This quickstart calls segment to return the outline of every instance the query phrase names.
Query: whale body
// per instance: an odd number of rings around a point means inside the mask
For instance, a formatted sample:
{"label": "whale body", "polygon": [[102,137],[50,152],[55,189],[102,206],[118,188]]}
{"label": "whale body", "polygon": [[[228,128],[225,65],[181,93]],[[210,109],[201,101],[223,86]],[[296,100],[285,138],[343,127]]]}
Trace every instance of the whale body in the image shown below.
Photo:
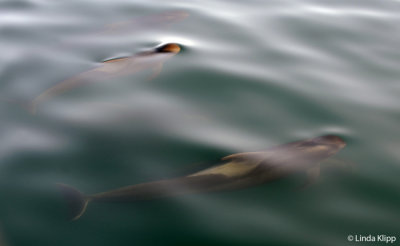
{"label": "whale body", "polygon": [[76,189],[66,185],[60,184],[63,193],[68,202],[73,220],[78,219],[85,211],[89,202],[131,202],[135,201],[156,199],[187,194],[235,190],[263,184],[279,179],[300,171],[306,171],[309,177],[309,182],[313,181],[319,174],[319,166],[320,162],[335,154],[340,150],[345,147],[346,143],[340,137],[332,135],[323,136],[302,140],[270,148],[263,151],[239,153],[227,156],[221,159],[221,164],[200,171],[186,176],[170,179],[132,185],[113,190],[91,195],[84,195]]}
{"label": "whale body", "polygon": [[91,82],[95,82],[107,80],[117,77],[133,74],[144,70],[151,69],[153,70],[153,74],[148,79],[152,79],[159,75],[162,69],[163,63],[168,59],[180,52],[181,49],[179,45],[174,43],[167,43],[167,44],[157,47],[152,50],[139,53],[129,57],[117,58],[104,61],[99,67],[87,71],[60,82],[54,86],[46,90],[36,97],[26,105],[23,106],[32,114],[36,113],[37,107],[39,104],[52,98],[58,95]]}

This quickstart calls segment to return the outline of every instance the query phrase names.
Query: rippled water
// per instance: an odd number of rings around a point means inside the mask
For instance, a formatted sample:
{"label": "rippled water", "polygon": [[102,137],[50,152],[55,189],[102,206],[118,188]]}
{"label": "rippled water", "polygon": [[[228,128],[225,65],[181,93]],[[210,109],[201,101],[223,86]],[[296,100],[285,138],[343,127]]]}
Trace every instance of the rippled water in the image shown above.
{"label": "rippled water", "polygon": [[[178,1],[80,1],[7,0],[0,2],[0,202],[0,245],[24,245],[330,245],[363,244],[347,242],[347,235],[388,235],[400,238],[399,160],[400,50],[400,1],[370,1]],[[356,163],[354,171],[322,168],[320,181],[302,192],[296,189],[301,178],[288,179],[241,191],[191,196],[136,204],[92,204],[85,215],[76,222],[65,221],[65,203],[54,183],[70,184],[86,193],[94,193],[132,184],[172,177],[232,153],[257,150],[322,134],[335,134],[344,138],[348,146],[336,156],[346,162]],[[148,82],[151,70],[84,86],[59,95],[43,103],[34,116],[23,109],[25,104],[47,89],[72,76],[95,67],[103,60],[133,54],[167,42],[175,42],[182,45],[184,51],[166,61],[159,77]],[[159,15],[173,12],[185,14],[181,19],[165,21]],[[119,29],[118,23],[128,23],[128,27]],[[118,30],[106,31],[111,26]]]}

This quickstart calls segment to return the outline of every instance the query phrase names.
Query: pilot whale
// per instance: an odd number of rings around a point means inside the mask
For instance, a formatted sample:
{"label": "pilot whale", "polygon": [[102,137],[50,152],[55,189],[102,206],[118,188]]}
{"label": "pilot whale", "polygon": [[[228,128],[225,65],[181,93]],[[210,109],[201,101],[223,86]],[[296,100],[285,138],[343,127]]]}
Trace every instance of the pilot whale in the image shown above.
{"label": "pilot whale", "polygon": [[59,184],[62,192],[67,201],[73,220],[80,218],[87,208],[88,203],[93,202],[127,202],[156,199],[174,196],[204,192],[211,192],[235,190],[259,185],[276,180],[297,172],[306,171],[308,175],[308,182],[311,182],[318,177],[320,168],[320,162],[335,154],[340,150],[345,147],[346,143],[342,138],[334,135],[326,135],[299,141],[293,142],[270,148],[266,150],[254,152],[248,152],[233,154],[222,158],[220,164],[194,173],[186,176],[128,186],[113,190],[91,195],[84,195],[76,189],[64,184]]}
{"label": "pilot whale", "polygon": [[99,81],[106,80],[139,72],[144,70],[151,69],[153,70],[153,74],[148,79],[152,79],[159,75],[162,69],[163,63],[168,59],[180,52],[181,49],[179,45],[175,43],[168,43],[152,49],[154,50],[141,52],[129,57],[116,58],[104,61],[99,67],[87,71],[60,82],[56,85],[46,90],[36,97],[26,105],[22,105],[31,113],[36,113],[38,104],[50,99],[55,96],[85,84],[92,81]]}

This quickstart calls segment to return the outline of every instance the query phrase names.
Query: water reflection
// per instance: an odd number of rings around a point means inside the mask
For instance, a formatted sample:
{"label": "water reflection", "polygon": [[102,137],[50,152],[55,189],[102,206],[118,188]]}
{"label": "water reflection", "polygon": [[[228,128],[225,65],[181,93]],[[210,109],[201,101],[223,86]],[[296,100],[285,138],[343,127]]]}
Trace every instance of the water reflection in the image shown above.
{"label": "water reflection", "polygon": [[120,39],[126,36],[138,35],[145,32],[158,30],[156,31],[160,32],[166,29],[168,30],[173,23],[181,21],[189,16],[187,12],[180,10],[173,11],[167,11],[155,14],[138,17],[129,20],[125,20],[105,25],[105,27],[91,33],[80,35],[75,35],[63,41],[63,44],[68,45],[63,47],[69,47],[74,44],[87,44],[100,42],[104,41],[109,42],[115,39]]}
{"label": "water reflection", "polygon": [[38,126],[16,125],[15,122],[13,126],[7,126],[7,132],[4,132],[1,137],[0,148],[0,158],[3,159],[9,158],[11,156],[17,156],[24,152],[56,152],[60,150],[64,150],[68,148],[69,144],[68,138],[59,133],[51,132],[48,130],[40,129]]}

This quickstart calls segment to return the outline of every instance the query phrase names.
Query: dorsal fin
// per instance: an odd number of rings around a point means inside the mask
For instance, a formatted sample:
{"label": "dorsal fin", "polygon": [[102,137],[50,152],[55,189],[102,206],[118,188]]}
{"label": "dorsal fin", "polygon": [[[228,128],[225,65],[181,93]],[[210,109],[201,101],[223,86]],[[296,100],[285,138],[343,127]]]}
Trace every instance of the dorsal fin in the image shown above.
{"label": "dorsal fin", "polygon": [[239,160],[249,158],[254,158],[258,156],[260,156],[265,154],[265,152],[244,152],[240,153],[237,153],[226,156],[221,159],[222,160],[224,161],[229,160]]}
{"label": "dorsal fin", "polygon": [[104,61],[101,63],[109,63],[123,61],[129,59],[129,57],[120,57],[116,58],[112,58]]}

